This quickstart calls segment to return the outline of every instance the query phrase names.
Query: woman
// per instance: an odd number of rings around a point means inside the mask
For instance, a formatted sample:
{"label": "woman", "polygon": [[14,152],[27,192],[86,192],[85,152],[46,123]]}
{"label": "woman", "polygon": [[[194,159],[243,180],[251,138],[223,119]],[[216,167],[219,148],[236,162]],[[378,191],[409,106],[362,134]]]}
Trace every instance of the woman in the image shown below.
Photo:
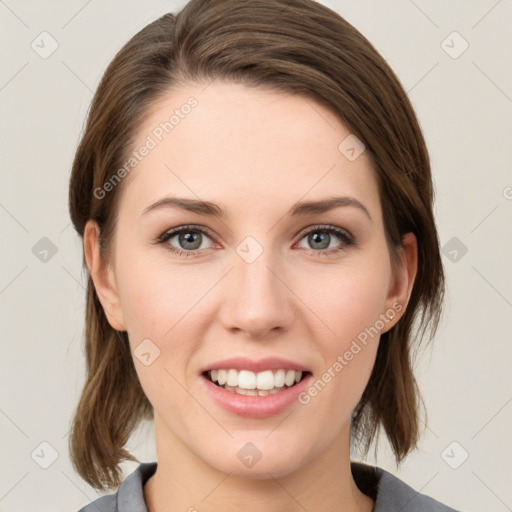
{"label": "woman", "polygon": [[[148,512],[186,510],[430,511],[452,509],[416,491],[383,469],[350,461],[351,444],[366,451],[383,427],[398,463],[415,448],[419,437],[419,394],[410,361],[413,341],[435,332],[441,314],[444,278],[433,211],[433,193],[428,154],[414,111],[394,73],[367,40],[338,14],[311,0],[192,0],[177,16],[167,14],[139,31],[115,56],[98,87],[74,162],[70,184],[70,211],[75,228],[83,239],[84,261],[89,274],[85,334],[88,375],[74,419],[70,447],[73,464],[84,480],[97,489],[120,488],[81,510]],[[158,463],[143,463],[121,484],[120,461],[136,460],[124,447],[141,419],[154,419]]]}

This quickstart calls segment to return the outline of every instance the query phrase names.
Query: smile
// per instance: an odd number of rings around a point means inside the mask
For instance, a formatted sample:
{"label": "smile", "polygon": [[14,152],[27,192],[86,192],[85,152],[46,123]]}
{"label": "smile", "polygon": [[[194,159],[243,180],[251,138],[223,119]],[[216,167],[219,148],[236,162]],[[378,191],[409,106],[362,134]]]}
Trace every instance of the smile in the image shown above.
{"label": "smile", "polygon": [[282,369],[272,370],[267,370],[256,373],[249,370],[225,369],[213,370],[204,372],[205,377],[218,386],[233,393],[250,396],[265,396],[278,393],[293,386],[301,381],[309,372]]}

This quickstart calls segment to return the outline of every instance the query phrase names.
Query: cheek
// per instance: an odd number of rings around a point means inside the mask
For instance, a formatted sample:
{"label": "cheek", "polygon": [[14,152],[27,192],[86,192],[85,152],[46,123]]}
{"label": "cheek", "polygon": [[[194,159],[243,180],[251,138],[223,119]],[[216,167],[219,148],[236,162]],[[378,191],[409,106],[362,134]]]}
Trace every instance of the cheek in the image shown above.
{"label": "cheek", "polygon": [[155,250],[155,255],[150,255],[135,251],[130,252],[130,257],[121,258],[118,262],[119,293],[121,300],[121,305],[129,333],[161,339],[175,326],[200,299],[205,290],[201,283],[201,276],[197,273],[166,264],[166,260]]}
{"label": "cheek", "polygon": [[[170,265],[165,264],[165,258],[156,258],[134,251],[130,255],[119,260],[117,271],[121,304],[126,324],[136,371],[145,394],[155,409],[160,412],[175,410],[181,410],[180,420],[168,418],[170,423],[186,423],[190,410],[193,415],[193,405],[188,394],[183,391],[184,376],[192,354],[196,351],[201,338],[197,330],[201,328],[194,322],[201,309],[195,306],[207,290],[206,284],[199,277],[196,281],[193,271],[181,271],[175,267],[173,272]],[[143,357],[143,353],[149,353],[150,364],[146,365]]]}
{"label": "cheek", "polygon": [[330,304],[330,313],[333,323],[333,329],[342,342],[356,337],[362,332],[375,325],[380,315],[383,311],[386,295],[387,280],[383,280],[381,275],[359,275],[355,273],[343,281],[343,285]]}
{"label": "cheek", "polygon": [[306,304],[311,304],[315,314],[320,320],[318,329],[315,336],[315,348],[318,352],[323,363],[323,367],[317,377],[320,381],[316,387],[328,411],[340,411],[339,422],[345,421],[345,413],[352,410],[359,399],[369,378],[375,359],[380,339],[380,332],[383,328],[382,314],[386,313],[385,302],[387,295],[390,275],[386,260],[377,258],[370,263],[367,259],[359,265],[332,267],[328,273],[316,273],[313,286],[302,286],[302,295]]}
{"label": "cheek", "polygon": [[360,293],[351,297],[358,302],[349,300],[345,297],[337,300],[336,307],[332,304],[328,305],[330,326],[336,333],[317,337],[315,350],[321,351],[322,368],[318,368],[312,383],[298,399],[303,406],[307,416],[313,416],[318,420],[308,424],[308,437],[319,440],[318,444],[328,443],[350,425],[352,414],[369,380],[375,360],[380,339],[379,332],[370,330],[376,319],[377,303],[364,302],[366,298],[372,300],[372,294]]}
{"label": "cheek", "polygon": [[[117,265],[118,287],[124,317],[134,358],[134,364],[144,391],[155,408],[167,407],[170,400],[175,406],[190,407],[190,402],[179,383],[187,377],[189,364],[193,355],[200,347],[208,317],[204,307],[206,302],[201,300],[215,281],[212,275],[212,270],[205,266],[203,271],[192,265],[171,265],[160,251],[151,253],[133,250],[123,253],[129,257],[120,258]],[[149,352],[159,354],[149,366],[145,366],[143,360],[136,360],[143,347],[149,347]],[[162,389],[166,390],[164,403],[160,404]]]}
{"label": "cheek", "polygon": [[326,339],[329,348],[341,350],[348,342],[376,324],[379,319],[379,315],[385,311],[385,303],[388,293],[390,270],[385,261],[370,261],[366,259],[357,264],[334,266],[315,273],[314,278],[310,278],[306,281],[301,281],[298,294],[312,310],[324,326],[327,335],[320,339]]}
{"label": "cheek", "polygon": [[[339,278],[340,284],[344,285],[317,299],[315,303],[321,305],[318,315],[323,321],[315,338],[315,347],[323,363],[311,385],[300,399],[306,407],[310,407],[319,420],[314,427],[319,438],[332,439],[350,420],[350,416],[359,401],[369,379],[373,368],[380,340],[379,320],[385,297],[382,277],[365,274],[358,275],[355,271],[350,277]],[[324,323],[330,328],[325,328]]]}

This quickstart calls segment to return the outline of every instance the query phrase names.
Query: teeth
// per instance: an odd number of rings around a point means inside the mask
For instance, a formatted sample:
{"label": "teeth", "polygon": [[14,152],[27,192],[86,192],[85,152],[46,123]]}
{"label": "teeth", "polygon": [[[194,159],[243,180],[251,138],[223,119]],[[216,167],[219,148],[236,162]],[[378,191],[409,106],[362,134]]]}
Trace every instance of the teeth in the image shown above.
{"label": "teeth", "polygon": [[222,388],[228,391],[238,394],[253,396],[265,396],[271,394],[275,394],[283,390],[283,389],[287,389],[287,386],[282,387],[278,388],[274,388],[270,390],[248,390],[238,387],[239,386],[234,387],[226,385],[223,385]]}
{"label": "teeth", "polygon": [[[281,369],[276,371],[268,370],[257,373],[247,370],[223,369],[209,371],[210,379],[229,390],[237,388],[241,390],[241,394],[246,394],[254,396],[266,396],[259,391],[273,392],[273,389],[277,391],[285,386],[289,387],[300,381],[302,377],[302,371],[287,370]],[[248,394],[244,391],[255,391]]]}

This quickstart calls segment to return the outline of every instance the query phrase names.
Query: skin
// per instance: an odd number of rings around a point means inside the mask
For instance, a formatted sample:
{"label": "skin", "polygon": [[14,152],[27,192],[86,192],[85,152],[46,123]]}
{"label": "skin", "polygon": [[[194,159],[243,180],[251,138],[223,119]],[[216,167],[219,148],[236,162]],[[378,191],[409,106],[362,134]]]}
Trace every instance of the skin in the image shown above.
{"label": "skin", "polygon": [[[245,356],[256,359],[277,355],[307,364],[317,379],[350,347],[353,340],[397,303],[402,309],[381,329],[381,334],[394,326],[405,310],[417,269],[417,240],[412,233],[405,235],[399,270],[394,280],[385,237],[380,200],[374,173],[367,151],[351,162],[337,148],[350,133],[335,114],[311,99],[224,82],[215,82],[207,88],[196,84],[173,90],[156,104],[140,127],[136,147],[141,147],[151,130],[194,95],[199,105],[136,166],[124,183],[110,259],[99,258],[97,226],[89,220],[84,237],[85,260],[112,328],[128,331],[132,351],[147,337],[160,349],[160,355],[147,367],[134,356],[134,363],[143,389],[154,408],[158,469],[143,489],[149,512],[197,510],[206,511],[371,511],[375,502],[358,490],[350,471],[350,417],[366,385],[374,363],[380,336],[375,336],[307,405],[295,403],[283,413],[264,419],[241,418],[220,408],[205,390],[198,373],[207,364],[226,357]],[[198,257],[178,256],[166,249],[166,244],[186,250],[177,236],[161,245],[151,243],[168,230],[191,223],[211,229],[213,236],[203,235]],[[168,195],[211,201],[225,208],[229,216],[222,220],[170,207],[141,215],[147,206]],[[325,199],[334,195],[355,197],[369,210],[371,221],[360,209],[348,206],[295,218],[285,214],[297,201]],[[358,242],[350,247],[332,233],[328,250],[345,247],[341,252],[319,255],[317,245],[307,236],[318,223],[347,230]],[[263,253],[250,264],[236,253],[236,248],[249,234],[263,247]],[[251,469],[241,463],[236,453],[249,441],[258,447],[263,456]]]}

